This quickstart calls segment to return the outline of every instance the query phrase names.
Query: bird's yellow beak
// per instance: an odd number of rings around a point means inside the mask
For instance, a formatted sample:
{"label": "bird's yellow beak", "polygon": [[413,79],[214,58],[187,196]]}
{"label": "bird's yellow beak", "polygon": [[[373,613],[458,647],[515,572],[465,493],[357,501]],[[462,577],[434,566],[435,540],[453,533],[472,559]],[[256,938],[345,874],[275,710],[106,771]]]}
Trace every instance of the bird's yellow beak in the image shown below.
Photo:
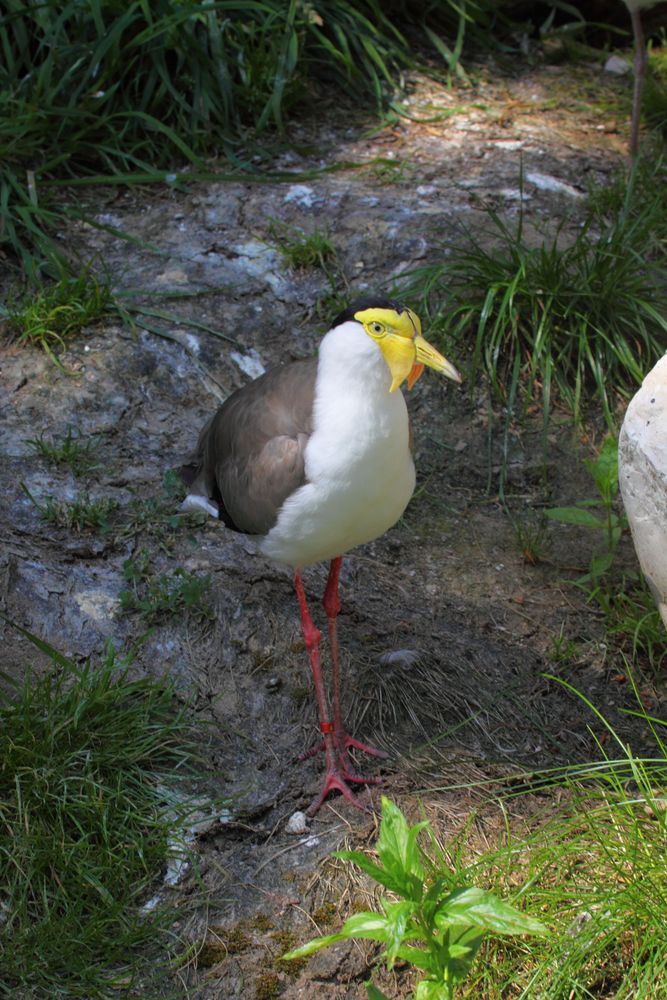
{"label": "bird's yellow beak", "polygon": [[394,392],[406,380],[410,390],[427,366],[457,382],[461,383],[461,376],[453,365],[431,345],[421,335],[421,323],[419,317],[407,308],[400,313],[390,309],[380,309],[372,308],[355,313],[355,319],[363,325],[367,333],[378,343],[392,376],[390,391]]}

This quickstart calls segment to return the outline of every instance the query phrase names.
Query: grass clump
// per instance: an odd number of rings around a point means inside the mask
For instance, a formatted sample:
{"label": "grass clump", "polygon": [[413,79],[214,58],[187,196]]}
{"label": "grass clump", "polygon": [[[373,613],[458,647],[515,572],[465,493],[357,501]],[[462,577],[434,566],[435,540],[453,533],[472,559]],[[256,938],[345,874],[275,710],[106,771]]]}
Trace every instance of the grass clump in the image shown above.
{"label": "grass clump", "polygon": [[68,467],[77,476],[84,475],[98,468],[100,464],[97,460],[96,453],[99,446],[99,438],[85,436],[81,430],[68,426],[64,438],[59,442],[54,439],[48,440],[43,435],[24,441],[36,454],[51,464],[57,466],[62,465]]}
{"label": "grass clump", "polygon": [[[505,995],[504,984],[512,983],[512,997],[534,1000],[605,998],[620,1000],[650,1000],[667,992],[667,889],[664,876],[664,853],[667,846],[667,749],[659,731],[664,724],[650,718],[642,709],[638,714],[646,721],[647,735],[656,741],[653,757],[636,757],[598,712],[590,706],[604,732],[619,752],[617,757],[603,755],[600,761],[545,776],[548,785],[559,785],[561,806],[554,812],[554,800],[551,794],[547,817],[533,819],[533,832],[521,838],[508,832],[506,843],[465,865],[469,878],[500,890],[509,885],[530,897],[531,905],[554,930],[552,935],[508,948],[490,939],[463,996],[498,1000]],[[449,844],[442,853],[461,857],[462,844]]]}
{"label": "grass clump", "polygon": [[23,483],[23,489],[40,514],[43,521],[55,527],[73,531],[79,534],[86,532],[105,532],[109,530],[110,517],[119,507],[118,501],[113,498],[104,497],[93,499],[86,493],[80,494],[72,501],[60,501],[49,495],[42,502],[38,502]]}
{"label": "grass clump", "polygon": [[469,380],[473,385],[482,369],[511,414],[520,402],[524,413],[537,391],[541,395],[546,422],[556,393],[579,422],[585,402],[598,400],[611,427],[617,394],[628,396],[664,351],[667,340],[667,288],[664,278],[664,248],[660,238],[667,232],[667,173],[662,163],[653,170],[651,183],[634,175],[626,186],[620,210],[610,218],[594,203],[570,245],[561,226],[555,236],[546,236],[535,246],[525,236],[522,213],[515,227],[489,211],[490,229],[483,239],[467,231],[465,246],[444,246],[441,262],[412,271],[402,293],[421,297],[423,310],[450,340],[470,342]]}
{"label": "grass clump", "polygon": [[153,623],[167,616],[187,614],[199,620],[210,620],[215,616],[207,599],[210,591],[211,581],[208,575],[201,576],[187,571],[180,567],[168,574],[156,574],[151,571],[149,554],[143,549],[136,558],[126,560],[123,565],[123,576],[131,586],[118,594],[122,611],[137,613],[148,623]]}
{"label": "grass clump", "polygon": [[63,368],[57,354],[66,348],[67,342],[82,332],[86,327],[102,318],[112,303],[112,295],[110,286],[96,278],[89,267],[75,277],[65,276],[52,284],[42,284],[28,295],[16,306],[5,311],[10,340],[22,346],[34,346],[43,349],[54,363]]}
{"label": "grass clump", "polygon": [[274,219],[270,227],[269,234],[278,251],[290,267],[296,270],[316,267],[328,273],[329,265],[335,265],[337,261],[336,249],[330,238],[329,234],[316,229],[311,233],[307,233],[298,228],[289,226]]}
{"label": "grass clump", "polygon": [[459,61],[465,31],[491,19],[491,0],[477,0],[475,18],[451,0],[434,8],[432,4],[409,5],[399,0],[388,7],[377,0],[313,0],[307,3],[294,0],[226,0],[222,3],[175,0],[130,0],[122,5],[110,0],[46,0],[37,5],[7,0],[0,15],[0,190],[0,247],[8,248],[31,277],[65,255],[51,236],[66,214],[81,216],[78,208],[64,206],[56,196],[57,186],[73,182],[166,182],[175,162],[203,168],[203,156],[224,152],[236,167],[246,167],[235,154],[241,142],[270,128],[282,128],[288,115],[303,101],[311,104],[332,87],[376,106],[385,105],[401,83],[402,71],[415,63],[411,48],[398,24],[405,22],[455,30],[458,42],[450,51],[433,31],[426,34],[451,72]]}
{"label": "grass clump", "polygon": [[642,105],[643,116],[649,127],[661,133],[663,139],[667,139],[667,39],[663,34],[663,46],[649,51],[649,70],[645,83]]}
{"label": "grass clump", "polygon": [[40,676],[30,673],[7,694],[0,690],[0,916],[1,924],[0,995],[105,998],[132,987],[140,973],[145,979],[147,954],[154,954],[167,944],[164,913],[140,911],[140,902],[170,857],[180,821],[168,815],[157,784],[175,780],[176,773],[193,755],[193,744],[184,715],[176,709],[171,682],[129,679],[128,664],[109,647],[99,663],[80,666],[25,631],[25,636],[51,657],[51,667]]}
{"label": "grass clump", "polygon": [[[173,507],[185,497],[186,489],[177,471],[169,470],[164,476],[161,495],[144,498],[135,498],[126,506],[113,529],[118,540],[136,539],[140,536],[153,538],[163,551],[168,551],[174,540],[181,531],[199,529],[208,521],[208,515],[203,512],[192,511],[178,512]],[[194,536],[190,534],[187,539],[195,545]]]}

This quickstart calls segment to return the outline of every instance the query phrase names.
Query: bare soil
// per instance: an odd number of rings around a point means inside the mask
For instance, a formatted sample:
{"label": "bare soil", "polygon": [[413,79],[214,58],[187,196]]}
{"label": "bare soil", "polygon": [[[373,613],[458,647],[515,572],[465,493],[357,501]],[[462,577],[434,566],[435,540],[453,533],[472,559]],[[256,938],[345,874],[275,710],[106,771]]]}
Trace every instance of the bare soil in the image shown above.
{"label": "bare soil", "polygon": [[[407,117],[376,130],[356,113],[328,107],[323,124],[297,123],[272,168],[295,173],[283,183],[211,182],[162,189],[97,191],[80,203],[106,230],[80,223],[61,236],[84,259],[95,254],[119,288],[142,288],[145,305],[180,315],[180,323],[151,319],[167,336],[109,321],[91,329],[62,356],[66,374],[39,352],[4,347],[0,377],[3,443],[0,476],[0,606],[8,616],[75,658],[98,654],[108,640],[134,651],[134,670],[154,675],[170,672],[201,721],[211,765],[208,785],[229,799],[229,814],[207,823],[197,839],[198,864],[169,892],[181,894],[184,915],[176,929],[196,944],[197,955],[172,984],[179,994],[200,998],[364,998],[368,949],[341,945],[287,972],[274,961],[286,948],[339,925],[345,913],[370,901],[371,888],[328,854],[343,843],[372,844],[378,821],[337,798],[329,802],[300,837],[285,832],[287,818],[310,802],[320,786],[321,760],[296,761],[316,736],[315,711],[290,574],[260,557],[251,541],[214,522],[178,530],[165,522],[178,503],[164,494],[163,478],[191,449],[206,418],[254,369],[313,354],[326,324],[315,307],[331,291],[322,271],[292,272],[270,241],[270,220],[329,232],[351,290],[386,289],[401,272],[437,257],[437,243],[464,225],[479,232],[488,206],[515,218],[521,204],[530,226],[556,225],[576,212],[590,183],[604,183],[625,161],[629,123],[603,108],[629,107],[630,79],[604,78],[599,67],[542,66],[512,78],[486,69],[474,90],[447,91],[424,79],[415,81]],[[340,628],[350,729],[391,752],[381,785],[361,792],[362,803],[375,808],[383,791],[414,817],[423,807],[442,836],[453,835],[479,810],[471,837],[492,844],[502,831],[498,813],[465,783],[503,781],[508,774],[591,758],[604,731],[582,702],[545,674],[560,674],[587,696],[640,753],[642,736],[622,712],[634,699],[604,645],[601,620],[564,579],[586,569],[591,542],[573,532],[557,529],[533,566],[495,492],[502,453],[498,434],[503,415],[483,384],[458,389],[430,374],[409,395],[419,479],[417,494],[403,520],[383,538],[348,555],[343,578]],[[516,427],[510,435],[507,500],[519,523],[525,524],[546,505],[569,503],[592,492],[580,459],[594,446],[596,430],[576,434],[566,414],[556,414],[545,458],[537,426]],[[182,614],[162,617],[153,627],[119,607],[123,563],[145,550],[156,573],[178,568],[211,575],[212,620]],[[46,525],[21,484],[37,499],[71,500],[81,490],[119,502],[110,532],[72,532]],[[33,437],[62,440],[69,426],[98,439],[99,467],[82,479],[45,463],[26,442]],[[36,657],[28,643],[5,625],[3,668],[19,674]],[[307,589],[319,618],[326,567],[307,572]],[[552,656],[560,635],[575,643],[576,652],[561,664]],[[407,980],[385,976],[382,985],[391,997],[405,995]],[[538,173],[570,187],[552,192],[527,179]],[[304,177],[300,172],[344,163],[368,164]],[[659,695],[647,680],[641,694],[658,711]],[[224,332],[226,341],[190,324],[194,320]],[[523,806],[513,804],[509,819],[521,823]],[[113,228],[132,235],[133,244],[114,236]]]}

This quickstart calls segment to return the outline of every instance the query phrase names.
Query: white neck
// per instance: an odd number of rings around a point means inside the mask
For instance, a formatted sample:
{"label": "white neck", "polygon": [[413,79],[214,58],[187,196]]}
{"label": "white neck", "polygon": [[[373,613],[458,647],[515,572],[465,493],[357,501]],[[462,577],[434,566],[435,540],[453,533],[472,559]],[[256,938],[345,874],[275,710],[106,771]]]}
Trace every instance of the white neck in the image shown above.
{"label": "white neck", "polygon": [[358,322],[349,321],[328,332],[320,344],[318,370],[318,380],[323,379],[333,385],[344,386],[352,392],[359,386],[364,395],[389,393],[392,377],[388,366],[377,343],[369,336]]}

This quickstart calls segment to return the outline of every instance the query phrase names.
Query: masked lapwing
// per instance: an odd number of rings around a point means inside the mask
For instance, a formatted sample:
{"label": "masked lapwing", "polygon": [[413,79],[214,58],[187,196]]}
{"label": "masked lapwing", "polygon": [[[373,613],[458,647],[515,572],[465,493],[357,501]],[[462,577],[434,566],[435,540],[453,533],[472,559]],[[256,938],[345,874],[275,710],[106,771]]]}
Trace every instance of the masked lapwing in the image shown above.
{"label": "masked lapwing", "polygon": [[[183,470],[190,491],[184,507],[202,506],[232,529],[256,536],[261,553],[293,568],[303,636],[313,676],[326,764],[323,786],[308,811],[312,816],[334,789],[359,806],[349,783],[376,781],[357,775],[348,752],[352,748],[381,758],[387,755],[358,741],[344,729],[340,701],[340,677],[336,623],[340,607],[339,582],[343,553],[382,535],[401,517],[414,491],[415,469],[410,448],[410,424],[401,385],[412,387],[426,366],[460,383],[460,377],[454,366],[422,337],[420,320],[413,311],[388,298],[370,297],[358,301],[339,315],[320,343],[318,358],[278,366],[232,394],[202,430],[193,462]],[[331,563],[323,601],[327,617],[332,669],[332,713],[322,675],[319,652],[320,634],[310,615],[302,581],[302,568],[325,560]]]}

